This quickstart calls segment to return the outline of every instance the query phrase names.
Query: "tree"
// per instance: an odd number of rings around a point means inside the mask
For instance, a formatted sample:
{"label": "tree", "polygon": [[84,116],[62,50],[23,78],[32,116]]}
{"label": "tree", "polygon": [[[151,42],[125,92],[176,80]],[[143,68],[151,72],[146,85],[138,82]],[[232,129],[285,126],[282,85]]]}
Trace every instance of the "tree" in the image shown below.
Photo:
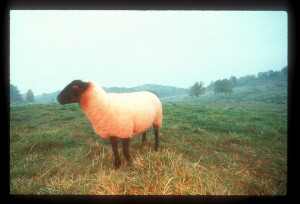
{"label": "tree", "polygon": [[267,73],[265,72],[259,72],[257,76],[258,76],[259,80],[260,79],[267,77]]}
{"label": "tree", "polygon": [[246,85],[255,81],[256,77],[255,75],[246,75],[248,76],[241,77],[237,80],[237,84],[238,86],[242,86]]}
{"label": "tree", "polygon": [[32,90],[30,89],[29,89],[26,94],[26,100],[29,102],[33,102],[34,100],[34,95]]}
{"label": "tree", "polygon": [[221,80],[217,80],[214,84],[214,92],[215,96],[216,94],[224,92],[223,86],[222,85],[222,81]]}
{"label": "tree", "polygon": [[10,103],[13,104],[17,104],[22,103],[23,99],[22,101],[22,97],[19,90],[18,90],[17,86],[16,86],[12,84],[10,84]]}
{"label": "tree", "polygon": [[230,94],[233,92],[232,87],[233,89],[233,85],[231,81],[227,79],[222,79],[224,80],[219,80],[214,83],[214,91],[215,95],[219,93],[223,93]]}
{"label": "tree", "polygon": [[214,86],[214,81],[211,81],[209,85],[207,87],[208,90],[213,90]]}
{"label": "tree", "polygon": [[274,71],[273,70],[269,70],[267,73],[267,76],[272,77],[274,76]]}
{"label": "tree", "polygon": [[198,100],[199,95],[204,94],[205,90],[204,83],[202,82],[195,82],[195,84],[191,87],[189,92],[189,96],[196,96]]}
{"label": "tree", "polygon": [[236,86],[237,84],[237,78],[235,76],[231,76],[229,80],[232,84],[232,88]]}
{"label": "tree", "polygon": [[281,70],[281,74],[285,76],[289,75],[288,74],[288,67],[286,66]]}

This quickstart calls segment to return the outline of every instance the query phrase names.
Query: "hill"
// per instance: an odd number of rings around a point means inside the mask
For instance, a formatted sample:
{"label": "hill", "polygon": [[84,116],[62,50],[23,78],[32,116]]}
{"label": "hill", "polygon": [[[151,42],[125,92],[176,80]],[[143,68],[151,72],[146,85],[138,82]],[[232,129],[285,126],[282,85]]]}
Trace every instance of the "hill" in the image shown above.
{"label": "hill", "polygon": [[[120,87],[103,87],[108,93],[125,93],[139,91],[149,91],[155,93],[163,102],[180,103],[234,103],[266,103],[287,104],[287,73],[288,67],[284,67],[281,71],[271,71],[257,73],[257,76],[253,75],[248,75],[240,78],[230,77],[230,80],[234,79],[233,84],[233,93],[229,95],[223,94],[219,94],[215,95],[214,90],[214,85],[213,81],[209,86],[206,87],[206,92],[197,99],[188,96],[189,90],[188,88],[182,88],[152,84],[146,84],[130,88]],[[35,96],[35,104],[57,103],[56,97],[60,92],[60,90],[52,93],[45,93]],[[22,95],[25,102],[25,94]]]}
{"label": "hill", "polygon": [[207,88],[206,92],[202,95],[200,95],[198,99],[188,96],[188,94],[183,94],[179,96],[173,96],[162,98],[162,102],[167,103],[179,103],[202,104],[230,104],[253,103],[265,103],[282,104],[287,105],[287,67],[284,67],[281,71],[273,72],[275,71],[261,72],[256,76],[254,75],[249,75],[236,79],[234,85],[232,94],[214,94],[214,83],[211,83]]}
{"label": "hill", "polygon": [[189,91],[189,89],[185,88],[179,88],[171,86],[167,86],[151,84],[144,84],[146,85],[137,86],[133,88],[137,91],[147,90],[155,93],[160,97],[174,96],[183,94],[187,94]]}
{"label": "hill", "polygon": [[126,93],[140,91],[149,91],[156,94],[157,96],[162,97],[172,96],[184,94],[188,93],[189,89],[185,88],[179,88],[171,86],[167,86],[152,84],[146,84],[142,85],[130,88],[118,87],[104,87],[105,90],[110,93]]}

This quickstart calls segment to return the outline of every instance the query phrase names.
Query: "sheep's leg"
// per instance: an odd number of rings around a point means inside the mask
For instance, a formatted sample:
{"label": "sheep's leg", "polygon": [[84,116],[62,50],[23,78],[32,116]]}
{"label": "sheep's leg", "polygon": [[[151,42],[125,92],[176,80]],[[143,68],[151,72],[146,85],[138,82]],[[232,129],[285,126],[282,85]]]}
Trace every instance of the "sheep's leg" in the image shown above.
{"label": "sheep's leg", "polygon": [[124,138],[123,140],[122,138],[123,146],[123,151],[128,163],[132,163],[131,162],[129,151],[129,144],[130,138]]}
{"label": "sheep's leg", "polygon": [[159,139],[158,134],[158,130],[154,130],[155,136],[155,151],[158,151],[159,145]]}
{"label": "sheep's leg", "polygon": [[112,147],[112,148],[114,155],[115,159],[114,164],[115,169],[118,169],[119,168],[121,164],[118,152],[118,149],[116,137],[111,137],[110,139]]}
{"label": "sheep's leg", "polygon": [[146,132],[144,132],[142,136],[142,142],[143,144],[146,140]]}

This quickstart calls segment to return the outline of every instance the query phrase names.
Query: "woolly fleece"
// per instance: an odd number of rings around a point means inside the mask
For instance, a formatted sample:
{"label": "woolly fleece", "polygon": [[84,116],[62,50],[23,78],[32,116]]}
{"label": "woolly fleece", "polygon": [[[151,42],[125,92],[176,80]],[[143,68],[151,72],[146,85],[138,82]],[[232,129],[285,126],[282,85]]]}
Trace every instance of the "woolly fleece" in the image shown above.
{"label": "woolly fleece", "polygon": [[162,126],[162,106],[160,101],[155,94],[145,91],[130,93],[123,93],[119,94],[115,93],[106,93],[98,83],[90,80],[88,89],[81,95],[80,101],[80,105],[87,115],[91,122],[96,133],[104,138],[110,138],[112,135],[120,138],[130,138],[134,135],[145,132],[153,125],[154,129],[157,130]]}

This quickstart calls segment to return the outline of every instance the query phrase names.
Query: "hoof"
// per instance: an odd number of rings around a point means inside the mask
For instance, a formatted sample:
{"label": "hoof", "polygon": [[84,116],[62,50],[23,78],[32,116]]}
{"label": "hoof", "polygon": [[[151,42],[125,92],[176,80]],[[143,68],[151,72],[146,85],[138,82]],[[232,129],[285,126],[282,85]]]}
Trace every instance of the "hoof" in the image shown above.
{"label": "hoof", "polygon": [[130,165],[133,163],[131,159],[127,160],[127,163]]}
{"label": "hoof", "polygon": [[116,170],[120,168],[121,164],[121,162],[115,162],[114,165],[114,167]]}

